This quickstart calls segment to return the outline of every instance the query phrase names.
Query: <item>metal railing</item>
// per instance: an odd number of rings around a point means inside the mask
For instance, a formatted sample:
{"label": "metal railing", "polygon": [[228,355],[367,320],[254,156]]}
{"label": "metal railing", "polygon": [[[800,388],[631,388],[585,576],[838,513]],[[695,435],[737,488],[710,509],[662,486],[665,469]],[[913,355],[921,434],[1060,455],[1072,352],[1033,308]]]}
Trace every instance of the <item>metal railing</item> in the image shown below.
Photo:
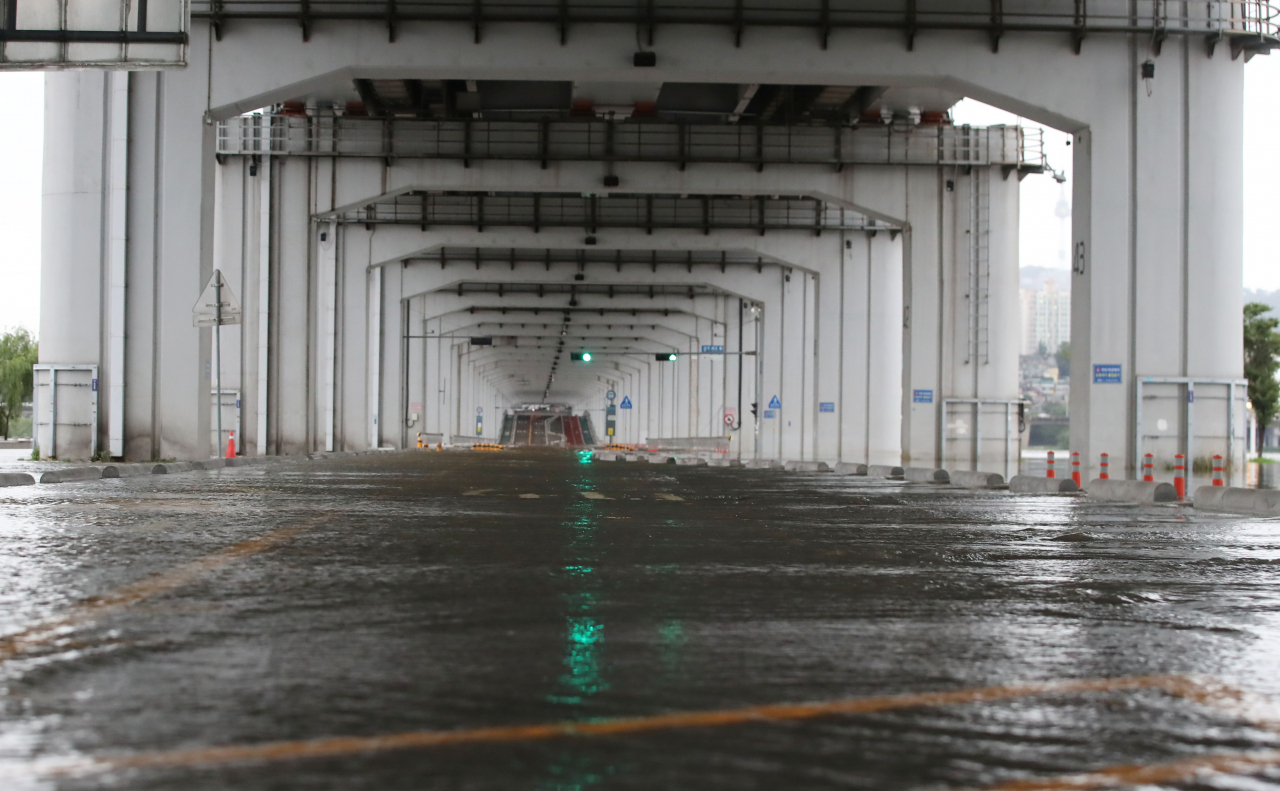
{"label": "metal railing", "polygon": [[1042,128],[1011,126],[908,126],[901,124],[850,127],[683,124],[658,121],[619,122],[600,120],[532,121],[441,120],[406,118],[338,117],[328,109],[324,115],[297,115],[272,112],[243,115],[218,123],[216,151],[220,157],[254,155],[428,159],[463,161],[490,160],[556,162],[583,161],[661,162],[681,165],[700,163],[733,163],[758,165],[807,164],[837,167],[858,164],[999,165],[1031,172],[1047,170]]}
{"label": "metal railing", "polygon": [[815,43],[826,49],[832,31],[844,29],[885,29],[901,31],[908,47],[914,46],[918,32],[934,30],[986,31],[995,50],[1002,35],[1021,32],[1061,32],[1070,35],[1078,46],[1090,34],[1148,33],[1158,38],[1170,35],[1205,35],[1217,37],[1252,37],[1262,47],[1274,45],[1280,33],[1276,3],[1235,0],[1203,0],[1182,3],[1165,0],[971,0],[964,2],[933,0],[849,0],[745,2],[741,0],[648,0],[644,3],[633,0],[193,0],[193,17],[210,20],[220,37],[227,20],[296,20],[305,41],[316,23],[361,20],[385,24],[392,42],[401,24],[417,22],[461,22],[475,43],[482,42],[488,22],[541,23],[564,44],[579,23],[609,23],[633,25],[653,45],[657,29],[667,25],[712,25],[730,28],[736,44],[742,45],[744,32],[750,28],[807,27],[815,29]]}
{"label": "metal railing", "polygon": [[492,227],[581,228],[593,233],[600,228],[679,229],[701,230],[707,233],[714,229],[744,229],[762,233],[771,230],[797,230],[814,232],[882,228],[891,232],[898,229],[866,219],[862,214],[823,200],[796,197],[766,197],[615,195],[608,196],[525,193],[491,195],[487,193],[439,194],[411,192],[335,215],[340,223],[420,225],[423,229],[432,226],[459,226],[483,229]]}

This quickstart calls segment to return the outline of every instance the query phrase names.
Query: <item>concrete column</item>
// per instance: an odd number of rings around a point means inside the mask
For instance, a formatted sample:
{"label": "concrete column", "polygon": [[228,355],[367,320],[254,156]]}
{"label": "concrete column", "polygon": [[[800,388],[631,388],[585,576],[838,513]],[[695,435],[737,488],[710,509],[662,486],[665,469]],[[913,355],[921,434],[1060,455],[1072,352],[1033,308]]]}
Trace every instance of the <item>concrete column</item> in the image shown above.
{"label": "concrete column", "polygon": [[[1241,309],[1243,162],[1240,155],[1242,144],[1243,72],[1222,46],[1210,59],[1197,47],[1168,46],[1157,60],[1149,96],[1139,70],[1150,53],[1135,44],[1123,60],[1118,56],[1111,91],[1128,96],[1127,108],[1074,133],[1073,233],[1071,443],[1095,474],[1098,453],[1109,452],[1114,476],[1121,459],[1129,476],[1139,474],[1138,438],[1163,461],[1186,447],[1186,388],[1150,386],[1139,404],[1136,380],[1141,377],[1240,378],[1243,367]],[[1227,450],[1226,386],[1199,386],[1191,413],[1197,438],[1191,454],[1202,459]],[[1096,366],[1120,366],[1119,382],[1113,375],[1094,375]],[[1242,462],[1243,440],[1235,441],[1237,470]],[[1243,410],[1237,404],[1235,432],[1241,433]]]}
{"label": "concrete column", "polygon": [[865,354],[867,377],[865,437],[865,462],[877,464],[899,464],[903,461],[902,438],[903,331],[902,326],[904,237],[881,231],[868,239],[867,306],[868,325]]}
{"label": "concrete column", "polygon": [[404,446],[405,422],[404,417],[406,405],[403,401],[404,368],[403,335],[407,333],[406,317],[403,308],[402,291],[404,267],[399,264],[380,268],[382,272],[380,339],[379,429],[377,433],[380,443],[374,447],[388,446],[399,448]]}
{"label": "concrete column", "polygon": [[[42,240],[41,309],[39,356],[40,363],[100,365],[99,377],[105,372],[104,298],[107,290],[107,213],[109,209],[105,138],[110,126],[111,85],[100,72],[57,72],[46,76],[45,101],[45,152],[42,193]],[[60,459],[88,459],[93,443],[90,432],[59,426],[56,453]],[[65,388],[57,394],[60,407],[86,415],[90,394]],[[36,435],[47,454],[49,446],[47,425]],[[41,404],[37,422],[49,420],[47,405]],[[37,399],[49,400],[48,387],[37,392]]]}
{"label": "concrete column", "polygon": [[[123,454],[128,462],[160,458],[159,413],[156,408],[158,383],[158,332],[160,269],[158,224],[163,210],[154,187],[159,183],[162,148],[162,72],[130,73],[130,101],[127,168],[130,187],[127,197],[125,333],[124,362],[125,377],[128,383],[124,405],[124,431]],[[47,76],[47,86],[55,79],[85,72],[61,72]],[[46,213],[43,222],[49,229],[50,216]],[[42,269],[48,268],[50,259],[47,254]],[[46,146],[46,169],[51,154]]]}

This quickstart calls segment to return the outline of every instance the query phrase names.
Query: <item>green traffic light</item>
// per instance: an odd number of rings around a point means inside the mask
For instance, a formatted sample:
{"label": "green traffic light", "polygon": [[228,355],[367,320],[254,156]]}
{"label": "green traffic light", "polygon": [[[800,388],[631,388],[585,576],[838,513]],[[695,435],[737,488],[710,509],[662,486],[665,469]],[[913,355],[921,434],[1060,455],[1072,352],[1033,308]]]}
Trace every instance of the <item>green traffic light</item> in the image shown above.
{"label": "green traffic light", "polygon": [[582,352],[582,362],[589,362],[592,360],[592,356],[590,352]]}
{"label": "green traffic light", "polygon": [[676,353],[672,353],[668,355],[668,360],[671,361],[676,361],[677,359],[677,355]]}

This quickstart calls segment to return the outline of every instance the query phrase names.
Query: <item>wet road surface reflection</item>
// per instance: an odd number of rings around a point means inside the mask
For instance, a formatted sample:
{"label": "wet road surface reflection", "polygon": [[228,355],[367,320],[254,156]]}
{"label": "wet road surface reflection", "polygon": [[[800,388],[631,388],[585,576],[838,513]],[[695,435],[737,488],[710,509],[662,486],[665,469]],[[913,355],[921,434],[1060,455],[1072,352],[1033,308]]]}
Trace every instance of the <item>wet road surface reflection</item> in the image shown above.
{"label": "wet road surface reflection", "polygon": [[1280,600],[1280,523],[1051,497],[1021,497],[826,475],[603,462],[557,452],[400,454],[0,491],[0,787],[7,789],[589,789],[593,788],[790,789],[1280,788]]}

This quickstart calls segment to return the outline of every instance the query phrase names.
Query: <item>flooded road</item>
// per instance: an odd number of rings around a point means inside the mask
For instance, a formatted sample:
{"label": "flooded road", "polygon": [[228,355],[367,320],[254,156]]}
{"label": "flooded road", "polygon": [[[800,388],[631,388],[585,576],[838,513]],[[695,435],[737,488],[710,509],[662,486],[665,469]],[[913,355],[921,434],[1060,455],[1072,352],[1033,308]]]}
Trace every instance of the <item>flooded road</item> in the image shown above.
{"label": "flooded road", "polygon": [[1030,497],[819,474],[598,462],[565,452],[399,454],[0,490],[0,789],[819,789],[1280,788],[1280,643],[1280,522],[1052,497]]}

